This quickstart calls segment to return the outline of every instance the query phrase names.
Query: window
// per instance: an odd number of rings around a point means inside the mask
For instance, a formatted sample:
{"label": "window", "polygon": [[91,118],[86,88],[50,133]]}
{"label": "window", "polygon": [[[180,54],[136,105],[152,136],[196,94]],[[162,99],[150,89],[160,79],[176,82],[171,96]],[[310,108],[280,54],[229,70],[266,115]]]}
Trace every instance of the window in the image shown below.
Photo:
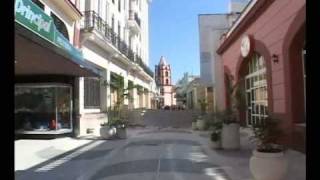
{"label": "window", "polygon": [[53,19],[55,25],[57,29],[65,38],[69,40],[69,37],[67,28],[63,21],[59,18],[53,13],[51,11],[51,16]]}
{"label": "window", "polygon": [[105,10],[105,21],[108,22],[109,21],[108,18],[109,7],[108,3],[106,3]]}
{"label": "window", "polygon": [[246,97],[247,101],[247,124],[250,125],[257,123],[259,123],[263,118],[267,117],[268,107],[267,81],[266,76],[266,69],[264,59],[263,57],[256,53],[257,54],[254,54],[252,58],[248,64],[248,73],[245,78]]}
{"label": "window", "polygon": [[114,31],[114,25],[115,27],[114,20],[114,15],[112,15],[112,19],[111,22],[112,20],[111,24],[112,28],[111,26],[113,33]]}
{"label": "window", "polygon": [[116,1],[112,0],[113,5],[115,2]]}
{"label": "window", "polygon": [[15,130],[37,131],[41,130],[43,133],[49,132],[48,133],[52,130],[57,130],[61,129],[70,130],[72,129],[72,87],[68,85],[52,84],[20,84],[15,86]]}
{"label": "window", "polygon": [[121,28],[119,20],[118,22],[118,37],[120,40],[121,36]]}
{"label": "window", "polygon": [[121,0],[118,0],[118,11],[121,12]]}
{"label": "window", "polygon": [[97,78],[89,78],[85,77],[84,80],[84,108],[90,109],[95,108],[100,108],[100,80]]}
{"label": "window", "polygon": [[160,90],[160,94],[163,95],[164,95],[164,89],[162,87]]}
{"label": "window", "polygon": [[168,71],[166,71],[165,74],[166,77],[168,77]]}
{"label": "window", "polygon": [[170,80],[166,79],[166,85],[169,85],[169,81]]}
{"label": "window", "polygon": [[32,0],[33,3],[37,5],[37,6],[43,10],[44,10],[44,4],[42,3],[38,0]]}

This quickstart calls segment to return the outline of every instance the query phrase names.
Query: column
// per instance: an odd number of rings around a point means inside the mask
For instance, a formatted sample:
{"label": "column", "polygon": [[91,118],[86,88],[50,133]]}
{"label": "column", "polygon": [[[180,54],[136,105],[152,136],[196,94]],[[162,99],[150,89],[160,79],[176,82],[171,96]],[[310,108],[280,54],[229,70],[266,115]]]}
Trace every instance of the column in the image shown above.
{"label": "column", "polygon": [[[106,88],[106,101],[107,107],[108,109],[111,105],[111,92],[110,85],[107,85]],[[109,70],[106,70],[106,79],[109,84],[110,84],[111,80],[111,74]]]}
{"label": "column", "polygon": [[[127,89],[128,87],[128,76],[125,76],[123,77],[124,81],[124,89]],[[128,98],[125,98],[124,101],[124,105],[129,105],[129,102]],[[123,93],[129,93],[129,91],[127,90]]]}
{"label": "column", "polygon": [[101,106],[100,107],[102,111],[107,110],[107,104],[108,100],[107,95],[107,88],[108,86],[105,81],[107,81],[107,71],[103,71],[103,75],[102,80],[100,87],[101,88],[100,91],[100,99],[101,103],[100,101]]}
{"label": "column", "polygon": [[[80,132],[80,111],[79,113],[80,107],[80,98],[81,100],[80,91],[81,89],[79,87],[80,83],[80,79],[84,79],[82,78],[80,78],[76,77],[75,79],[74,77],[74,82],[72,96],[73,94],[72,103],[73,101],[72,106],[73,110],[72,111],[72,123],[73,133],[74,137],[75,137],[79,136]],[[82,90],[83,92],[83,89]]]}

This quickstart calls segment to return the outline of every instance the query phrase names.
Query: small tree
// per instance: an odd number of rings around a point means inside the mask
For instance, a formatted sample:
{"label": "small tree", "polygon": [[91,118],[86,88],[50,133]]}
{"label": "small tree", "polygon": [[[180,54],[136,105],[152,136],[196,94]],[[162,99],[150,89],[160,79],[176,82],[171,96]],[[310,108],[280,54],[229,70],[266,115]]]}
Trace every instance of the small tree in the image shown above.
{"label": "small tree", "polygon": [[198,101],[200,105],[201,114],[204,115],[206,113],[206,109],[208,105],[208,104],[205,99],[199,99]]}
{"label": "small tree", "polygon": [[223,118],[225,123],[229,124],[230,123],[239,122],[239,111],[245,110],[247,108],[246,103],[245,92],[243,84],[244,80],[245,79],[240,79],[236,82],[234,83],[233,77],[230,75],[226,77],[226,87],[227,97],[230,101],[230,104],[223,113],[224,117]]}
{"label": "small tree", "polygon": [[109,107],[106,113],[107,113],[108,117],[108,121],[107,125],[121,125],[125,124],[125,122],[122,118],[124,117],[121,117],[122,109],[123,111],[124,100],[127,99],[132,102],[133,98],[129,91],[135,88],[138,88],[138,85],[128,85],[128,87],[126,88],[124,88],[124,81],[123,77],[119,76],[113,76],[113,79],[111,83],[109,83],[105,81],[103,81],[103,84],[106,86],[110,86],[116,89],[117,95],[118,93],[116,104],[115,102],[115,106],[111,107]]}

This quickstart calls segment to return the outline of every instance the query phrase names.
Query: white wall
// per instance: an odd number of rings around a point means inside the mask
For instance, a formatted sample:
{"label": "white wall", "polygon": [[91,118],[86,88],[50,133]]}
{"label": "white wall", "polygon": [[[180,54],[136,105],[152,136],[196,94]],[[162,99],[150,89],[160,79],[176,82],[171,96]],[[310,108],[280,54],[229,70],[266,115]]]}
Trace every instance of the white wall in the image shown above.
{"label": "white wall", "polygon": [[213,86],[215,82],[215,68],[214,64],[216,60],[216,50],[220,43],[220,38],[222,33],[226,31],[228,26],[229,26],[228,19],[227,15],[223,14],[213,14],[211,15],[199,15],[199,26],[200,58],[200,75],[201,81],[204,85],[209,86]]}

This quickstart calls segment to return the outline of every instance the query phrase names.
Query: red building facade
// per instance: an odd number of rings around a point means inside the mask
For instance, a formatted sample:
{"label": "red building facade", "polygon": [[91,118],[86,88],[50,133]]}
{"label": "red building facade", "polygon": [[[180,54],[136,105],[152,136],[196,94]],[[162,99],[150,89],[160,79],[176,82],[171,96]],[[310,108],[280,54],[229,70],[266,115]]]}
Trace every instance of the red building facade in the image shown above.
{"label": "red building facade", "polygon": [[[304,66],[306,53],[305,48],[305,0],[253,0],[247,6],[239,18],[224,37],[217,52],[221,57],[223,67],[215,67],[224,69],[224,74],[220,78],[232,77],[236,81],[244,80],[242,84],[246,89],[246,100],[249,108],[244,112],[240,113],[240,120],[248,125],[253,122],[264,116],[266,111],[271,112],[283,120],[282,125],[286,132],[282,142],[293,148],[301,151],[305,151],[305,129],[306,125],[305,120],[305,70]],[[241,54],[241,48],[244,36],[249,36],[249,54],[245,58]],[[221,106],[226,107],[228,101],[223,102],[216,102]]]}

